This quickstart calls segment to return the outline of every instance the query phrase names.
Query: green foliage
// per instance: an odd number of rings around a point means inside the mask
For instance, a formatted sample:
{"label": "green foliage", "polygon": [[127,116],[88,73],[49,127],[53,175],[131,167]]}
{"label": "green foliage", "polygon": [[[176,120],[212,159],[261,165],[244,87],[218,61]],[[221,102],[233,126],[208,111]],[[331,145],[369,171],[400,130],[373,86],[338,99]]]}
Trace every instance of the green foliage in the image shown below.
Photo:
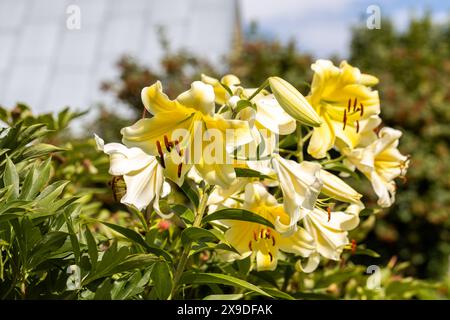
{"label": "green foliage", "polygon": [[376,74],[380,81],[378,88],[380,93],[382,116],[387,126],[402,128],[403,134],[401,146],[401,153],[411,155],[411,166],[408,171],[407,180],[400,184],[395,205],[384,212],[382,218],[375,228],[369,239],[371,246],[384,256],[397,255],[403,260],[413,262],[408,272],[423,277],[437,277],[447,272],[450,249],[450,192],[450,95],[448,89],[450,85],[450,24],[434,25],[430,16],[411,20],[408,30],[402,33],[395,31],[390,21],[383,21],[382,30],[368,30],[364,28],[354,30],[351,48],[351,63],[357,65],[365,72]]}

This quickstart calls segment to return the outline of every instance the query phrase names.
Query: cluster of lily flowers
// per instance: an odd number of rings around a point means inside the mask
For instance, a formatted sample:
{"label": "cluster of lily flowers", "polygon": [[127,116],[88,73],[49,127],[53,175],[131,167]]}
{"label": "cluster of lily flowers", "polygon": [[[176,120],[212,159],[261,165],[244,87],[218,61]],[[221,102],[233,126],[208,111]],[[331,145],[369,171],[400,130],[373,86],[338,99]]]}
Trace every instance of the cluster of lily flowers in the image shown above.
{"label": "cluster of lily flowers", "polygon": [[[164,93],[160,81],[142,90],[142,103],[153,117],[146,117],[121,130],[123,144],[107,143],[95,135],[98,148],[110,156],[110,174],[123,177],[127,189],[120,201],[143,211],[149,206],[164,219],[170,219],[173,215],[160,209],[159,201],[170,193],[169,180],[180,186],[188,179],[214,187],[207,201],[209,213],[225,208],[241,208],[261,216],[272,223],[274,228],[248,221],[222,219],[221,224],[227,227],[223,238],[238,252],[221,256],[231,261],[251,256],[257,270],[275,270],[278,260],[283,258],[283,252],[298,256],[297,269],[311,273],[319,265],[321,258],[339,260],[343,250],[352,247],[347,232],[357,227],[360,221],[359,214],[364,208],[362,195],[344,181],[344,172],[338,176],[326,170],[325,162],[336,161],[349,170],[361,172],[371,183],[380,207],[390,207],[395,200],[396,185],[394,179],[405,175],[410,160],[397,149],[401,132],[389,127],[381,127],[379,93],[371,88],[379,82],[376,77],[366,74],[344,61],[337,67],[329,60],[318,60],[311,66],[314,73],[309,93],[304,97],[293,85],[278,77],[269,77],[260,88],[244,88],[235,75],[226,75],[220,80],[205,76],[191,84],[191,88],[172,100]],[[296,134],[299,149],[284,156],[278,145],[278,138]],[[236,176],[236,168],[258,171],[261,177]],[[339,158],[331,159],[329,154],[338,154]],[[311,161],[299,161],[307,157]]]}

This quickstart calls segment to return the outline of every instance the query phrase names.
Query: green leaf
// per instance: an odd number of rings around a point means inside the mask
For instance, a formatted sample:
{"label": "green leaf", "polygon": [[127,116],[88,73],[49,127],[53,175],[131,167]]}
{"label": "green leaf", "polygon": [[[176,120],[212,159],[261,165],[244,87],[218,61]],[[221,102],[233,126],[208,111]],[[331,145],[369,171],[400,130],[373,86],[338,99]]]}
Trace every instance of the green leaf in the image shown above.
{"label": "green leaf", "polygon": [[380,256],[381,255],[371,249],[357,248],[356,249],[353,253],[355,255],[364,255],[369,256],[375,258],[379,258]]}
{"label": "green leaf", "polygon": [[38,207],[44,208],[48,208],[52,206],[54,202],[62,193],[64,189],[70,181],[66,181],[60,180],[62,181],[57,181],[48,186],[41,192],[37,198],[36,197]]}
{"label": "green leaf", "polygon": [[78,264],[80,263],[81,255],[80,245],[76,234],[75,233],[73,225],[72,216],[73,214],[74,216],[78,215],[81,209],[80,205],[76,204],[72,204],[64,209],[64,216],[69,233],[71,243],[73,252],[74,254],[75,260]]}
{"label": "green leaf", "polygon": [[113,224],[101,221],[98,221],[101,223],[121,234],[128,239],[132,241],[137,244],[141,245],[143,247],[149,252],[154,254],[158,256],[162,256],[167,260],[171,262],[172,262],[172,259],[170,255],[165,251],[159,248],[154,247],[149,245],[140,234],[133,230],[126,228]]}
{"label": "green leaf", "polygon": [[185,223],[192,224],[194,220],[195,216],[192,210],[182,205],[177,204],[177,205],[172,206],[171,208]]}
{"label": "green leaf", "polygon": [[4,187],[5,186],[11,186],[13,187],[12,191],[12,198],[16,200],[19,194],[19,176],[18,174],[15,166],[8,156],[6,156],[6,161],[7,159],[5,170],[3,176]]}
{"label": "green leaf", "polygon": [[120,263],[112,270],[113,274],[118,273],[129,271],[136,269],[143,269],[148,267],[154,264],[159,261],[160,262],[161,261],[159,258],[152,254],[135,254],[127,257],[124,261]]}
{"label": "green leaf", "polygon": [[151,278],[154,283],[154,289],[158,298],[158,299],[165,300],[169,297],[172,289],[172,279],[170,269],[166,262],[161,261],[154,264],[152,271]]}
{"label": "green leaf", "polygon": [[261,216],[250,211],[242,209],[235,209],[232,208],[220,210],[206,216],[202,221],[204,223],[210,222],[216,220],[236,220],[252,222],[264,225],[274,229],[274,225],[272,223]]}
{"label": "green leaf", "polygon": [[53,252],[60,248],[64,243],[68,235],[67,233],[58,231],[54,231],[46,234],[36,243],[32,250],[30,254],[31,258],[29,266],[33,267],[36,266],[47,259],[48,253]]}
{"label": "green leaf", "polygon": [[273,297],[288,300],[295,300],[295,298],[290,295],[275,288],[265,287],[261,287],[261,289],[273,296]]}
{"label": "green leaf", "polygon": [[190,241],[194,241],[211,242],[215,241],[220,240],[214,233],[209,230],[204,229],[196,227],[191,227],[184,229],[182,233],[181,234],[181,239],[184,244],[188,243]]}
{"label": "green leaf", "polygon": [[66,150],[65,149],[57,147],[53,145],[42,143],[38,143],[40,144],[33,145],[28,148],[26,148],[24,153],[23,154],[24,157],[28,159],[42,156],[46,156],[50,154],[51,153],[58,152]]}
{"label": "green leaf", "polygon": [[92,268],[92,270],[95,270],[98,259],[98,250],[96,242],[91,232],[87,226],[84,233],[88,248],[88,253],[90,260]]}
{"label": "green leaf", "polygon": [[267,297],[272,297],[271,295],[258,287],[248,282],[238,278],[229,275],[214,273],[199,273],[187,272],[182,275],[180,282],[182,284],[211,284],[211,283],[227,285],[243,288]]}
{"label": "green leaf", "polygon": [[272,180],[274,179],[257,171],[252,169],[244,168],[235,168],[236,176],[239,177],[253,177],[263,179],[272,179]]}
{"label": "green leaf", "polygon": [[210,295],[206,296],[203,300],[238,300],[244,297],[244,295],[242,294],[218,294],[214,295]]}
{"label": "green leaf", "polygon": [[181,189],[188,198],[194,205],[196,207],[198,207],[199,203],[199,196],[197,191],[196,190],[196,186],[192,183],[193,182],[187,179],[186,178],[182,186],[181,185]]}

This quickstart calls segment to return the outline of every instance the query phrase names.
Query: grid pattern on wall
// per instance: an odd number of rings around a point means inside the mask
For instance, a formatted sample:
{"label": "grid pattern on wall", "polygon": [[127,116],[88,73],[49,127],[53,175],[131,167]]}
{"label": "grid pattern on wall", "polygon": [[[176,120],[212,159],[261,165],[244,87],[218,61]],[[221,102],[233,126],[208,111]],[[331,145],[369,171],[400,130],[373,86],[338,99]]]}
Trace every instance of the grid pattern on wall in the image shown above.
{"label": "grid pattern on wall", "polygon": [[[73,107],[84,109],[96,102],[111,99],[99,90],[101,81],[117,77],[116,61],[124,54],[129,54],[148,66],[157,68],[163,53],[160,43],[160,29],[164,31],[165,37],[170,40],[170,49],[174,51],[183,48],[207,59],[216,65],[231,50],[233,41],[233,28],[237,22],[237,0],[52,0],[0,0],[0,105],[11,107],[18,101],[27,103],[35,110],[42,112],[59,110],[68,104]],[[66,23],[72,12],[67,12],[69,5],[76,5],[80,10],[80,29],[68,29]]]}

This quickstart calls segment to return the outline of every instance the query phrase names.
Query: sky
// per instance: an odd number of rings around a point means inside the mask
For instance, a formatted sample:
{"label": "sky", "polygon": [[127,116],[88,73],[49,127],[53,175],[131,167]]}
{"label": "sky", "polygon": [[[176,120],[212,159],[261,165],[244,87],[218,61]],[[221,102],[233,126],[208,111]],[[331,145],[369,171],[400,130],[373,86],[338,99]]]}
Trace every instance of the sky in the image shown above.
{"label": "sky", "polygon": [[325,58],[337,53],[340,57],[347,58],[349,43],[351,36],[350,26],[361,25],[366,26],[366,20],[369,15],[365,12],[370,5],[379,5],[381,17],[387,16],[393,18],[395,26],[401,30],[405,29],[411,16],[421,16],[427,11],[431,12],[434,21],[439,23],[447,21],[450,16],[450,0],[381,0],[377,1],[367,0],[241,0],[241,11],[244,28],[248,28],[252,21],[257,22],[259,32],[269,38],[274,38],[282,41],[295,40],[299,49],[312,54],[317,58]]}

